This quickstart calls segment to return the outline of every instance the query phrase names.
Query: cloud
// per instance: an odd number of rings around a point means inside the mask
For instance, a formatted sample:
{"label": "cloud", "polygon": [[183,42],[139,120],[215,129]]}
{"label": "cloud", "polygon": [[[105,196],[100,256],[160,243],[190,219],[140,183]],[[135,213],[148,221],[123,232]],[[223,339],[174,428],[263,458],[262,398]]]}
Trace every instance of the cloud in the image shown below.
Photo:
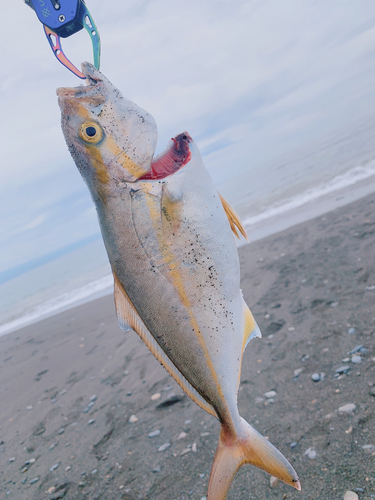
{"label": "cloud", "polygon": [[[159,132],[158,152],[164,149],[170,137],[187,129],[197,142],[215,182],[224,182],[246,170],[256,169],[259,164],[375,110],[374,92],[375,82],[374,46],[375,40],[375,5],[373,0],[359,0],[355,2],[295,0],[240,0],[235,2],[202,0],[179,2],[172,0],[135,0],[107,3],[100,0],[88,0],[87,4],[98,26],[102,41],[102,70],[125,95],[155,116]],[[6,5],[0,40],[7,49],[2,55],[3,74],[0,83],[2,158],[0,169],[0,198],[2,245],[0,269],[17,264],[99,231],[90,197],[68,153],[60,128],[60,115],[54,90],[61,86],[76,86],[82,83],[55,60],[46,40],[42,27],[32,10],[19,1]],[[88,35],[83,31],[62,42],[65,52],[77,64],[92,57]],[[13,36],[15,22],[23,36]]]}

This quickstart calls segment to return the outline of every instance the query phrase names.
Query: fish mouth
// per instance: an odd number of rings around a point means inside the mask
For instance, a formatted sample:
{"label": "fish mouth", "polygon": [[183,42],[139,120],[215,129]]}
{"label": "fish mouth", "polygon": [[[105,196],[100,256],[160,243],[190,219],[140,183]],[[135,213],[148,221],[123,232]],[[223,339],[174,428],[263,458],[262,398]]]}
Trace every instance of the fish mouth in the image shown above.
{"label": "fish mouth", "polygon": [[105,79],[101,73],[90,62],[83,62],[81,66],[84,76],[85,74],[87,86],[81,85],[77,87],[62,87],[57,89],[56,92],[60,104],[62,100],[69,99],[79,98],[87,101],[91,100],[96,104],[105,103]]}

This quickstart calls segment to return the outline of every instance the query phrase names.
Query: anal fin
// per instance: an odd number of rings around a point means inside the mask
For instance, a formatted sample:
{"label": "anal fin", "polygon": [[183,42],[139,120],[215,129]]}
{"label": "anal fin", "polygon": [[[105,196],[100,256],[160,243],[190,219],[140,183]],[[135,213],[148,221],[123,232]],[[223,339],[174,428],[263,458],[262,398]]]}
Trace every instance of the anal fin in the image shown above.
{"label": "anal fin", "polygon": [[154,356],[163,366],[179,385],[186,394],[200,407],[208,413],[216,417],[216,412],[202,397],[179,371],[161,348],[144,323],[116,275],[113,271],[114,279],[114,292],[116,311],[120,328],[124,330],[133,329],[140,337]]}
{"label": "anal fin", "polygon": [[238,215],[235,211],[225,199],[218,193],[223,206],[225,212],[229,221],[232,231],[238,239],[239,237],[240,239],[237,229],[248,242],[249,240],[246,231]]}

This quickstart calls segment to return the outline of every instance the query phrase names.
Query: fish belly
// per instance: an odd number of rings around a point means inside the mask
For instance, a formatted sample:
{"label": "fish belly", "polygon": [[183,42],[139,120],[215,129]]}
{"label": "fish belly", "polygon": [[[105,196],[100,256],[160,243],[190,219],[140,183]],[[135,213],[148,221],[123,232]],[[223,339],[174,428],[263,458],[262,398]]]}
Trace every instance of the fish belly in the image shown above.
{"label": "fish belly", "polygon": [[120,196],[108,199],[105,207],[99,207],[99,219],[112,268],[142,320],[161,348],[180,372],[205,400],[213,407],[220,418],[225,419],[225,413],[236,411],[236,393],[242,354],[244,318],[244,308],[240,285],[239,263],[237,250],[227,217],[224,212],[220,198],[200,158],[193,158],[187,165],[165,181],[149,181],[126,185]]}

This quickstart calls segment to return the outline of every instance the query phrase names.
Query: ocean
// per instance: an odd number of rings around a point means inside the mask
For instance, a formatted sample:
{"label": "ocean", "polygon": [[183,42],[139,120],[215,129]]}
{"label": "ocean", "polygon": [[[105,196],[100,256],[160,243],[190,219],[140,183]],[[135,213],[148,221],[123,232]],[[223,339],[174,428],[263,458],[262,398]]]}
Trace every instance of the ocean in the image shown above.
{"label": "ocean", "polygon": [[[217,186],[221,194],[231,203],[242,219],[251,242],[317,216],[351,202],[375,191],[375,114],[355,122],[331,134],[261,165],[253,165],[239,175]],[[62,311],[113,292],[113,280],[104,246],[100,238],[68,253],[0,285],[0,336],[16,330]]]}

